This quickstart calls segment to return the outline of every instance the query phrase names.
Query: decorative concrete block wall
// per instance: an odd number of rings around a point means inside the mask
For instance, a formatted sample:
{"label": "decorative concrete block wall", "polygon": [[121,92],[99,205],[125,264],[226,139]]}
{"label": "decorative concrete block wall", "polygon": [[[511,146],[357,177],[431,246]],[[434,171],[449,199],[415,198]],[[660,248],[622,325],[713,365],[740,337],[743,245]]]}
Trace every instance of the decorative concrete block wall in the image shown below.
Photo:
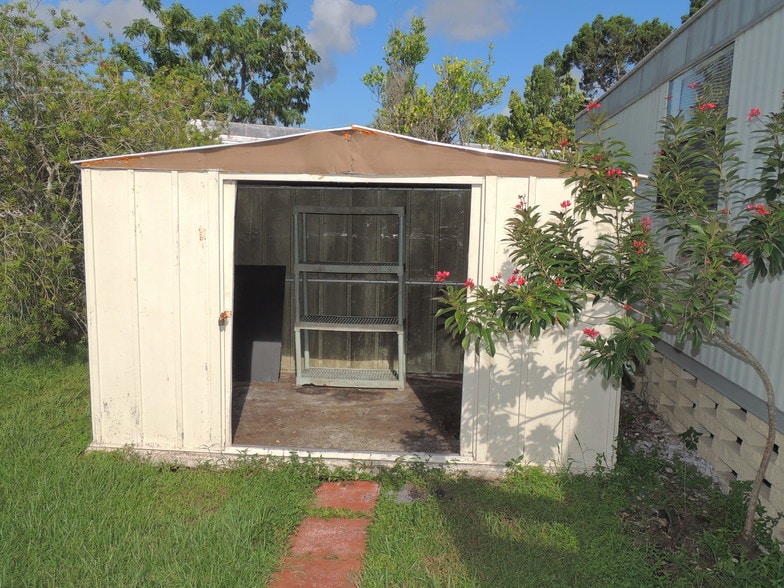
{"label": "decorative concrete block wall", "polygon": [[[703,435],[699,439],[698,450],[702,457],[714,467],[725,491],[732,480],[751,480],[755,477],[764,447],[767,430],[766,423],[671,361],[656,353],[647,368],[648,381],[642,392],[650,405],[673,429],[678,435],[692,427]],[[780,455],[780,446],[784,440],[779,432],[761,494],[761,501],[770,515],[784,510],[784,459]],[[784,525],[779,524],[776,534],[780,540],[784,540]]]}

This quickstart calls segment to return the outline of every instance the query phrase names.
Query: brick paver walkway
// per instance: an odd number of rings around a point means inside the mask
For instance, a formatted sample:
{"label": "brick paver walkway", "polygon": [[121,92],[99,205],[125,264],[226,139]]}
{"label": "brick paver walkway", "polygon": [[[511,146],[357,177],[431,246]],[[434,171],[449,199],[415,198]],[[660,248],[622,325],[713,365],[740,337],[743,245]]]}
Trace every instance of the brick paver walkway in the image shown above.
{"label": "brick paver walkway", "polygon": [[360,518],[323,518],[309,517],[305,518],[292,539],[290,549],[279,570],[272,576],[269,588],[348,588],[356,586],[361,569],[363,556],[366,548],[367,528],[379,494],[379,485],[373,482],[359,481],[351,482],[323,483],[316,491],[316,508],[346,509],[369,516]]}

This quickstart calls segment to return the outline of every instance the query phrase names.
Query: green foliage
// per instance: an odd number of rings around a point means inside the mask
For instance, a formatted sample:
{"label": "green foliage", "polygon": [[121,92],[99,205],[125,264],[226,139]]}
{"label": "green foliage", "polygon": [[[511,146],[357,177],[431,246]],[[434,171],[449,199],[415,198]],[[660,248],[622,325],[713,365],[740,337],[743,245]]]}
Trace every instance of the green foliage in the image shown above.
{"label": "green foliage", "polygon": [[607,324],[613,328],[613,334],[606,338],[600,335],[590,338],[582,343],[587,350],[582,359],[586,362],[589,369],[601,370],[603,377],[609,380],[620,381],[623,375],[625,364],[631,360],[638,364],[646,364],[654,350],[654,342],[658,337],[658,331],[656,327],[650,324],[639,322],[630,316],[609,317]]}
{"label": "green foliage", "polygon": [[[765,278],[768,274],[779,275],[784,271],[784,214],[781,197],[784,192],[784,111],[770,115],[764,120],[762,128],[756,131],[760,136],[760,141],[754,153],[761,161],[758,170],[757,189],[748,201],[745,215],[750,219],[738,234],[737,250],[748,252],[753,262],[752,279]],[[764,202],[761,206],[754,201]]]}
{"label": "green foliage", "polygon": [[696,451],[698,446],[699,439],[703,434],[691,426],[677,436],[681,439],[681,440],[686,448],[692,451]]}
{"label": "green foliage", "polygon": [[[570,153],[574,139],[574,119],[586,103],[588,97],[608,89],[670,33],[672,28],[656,19],[638,24],[628,16],[616,15],[606,20],[599,14],[593,22],[584,24],[563,52],[555,50],[545,58],[543,64],[535,65],[530,75],[526,77],[522,97],[517,90],[512,90],[507,107],[508,113],[491,117],[492,135],[485,141],[502,149],[561,159]],[[579,78],[572,73],[576,69],[580,71]]]}
{"label": "green foliage", "polygon": [[508,78],[493,81],[490,76],[490,69],[493,63],[492,48],[487,60],[472,60],[444,57],[440,63],[434,66],[438,79],[431,89],[417,85],[417,67],[423,63],[429,52],[424,19],[415,16],[411,21],[408,33],[396,28],[390,35],[385,48],[384,67],[376,65],[363,77],[363,81],[380,103],[372,125],[380,129],[445,143],[459,142],[464,143],[471,141],[476,133],[477,126],[482,124],[479,115],[483,110],[499,102]]}
{"label": "green foliage", "polygon": [[[329,470],[320,460],[303,457],[289,459],[246,456],[230,468],[209,467],[187,468],[155,463],[123,453],[83,453],[90,439],[87,356],[83,346],[42,349],[34,355],[15,352],[0,354],[0,448],[4,457],[0,465],[0,585],[126,586],[191,585],[230,586],[264,584],[280,564],[290,536],[304,517],[312,514],[313,491],[321,480],[365,477],[364,472]],[[445,471],[421,460],[384,469],[375,477],[383,486],[369,531],[361,581],[363,586],[617,586],[772,586],[784,576],[784,557],[769,532],[776,518],[762,514],[756,536],[767,551],[750,558],[738,553],[734,540],[748,495],[748,484],[735,484],[727,497],[682,464],[671,464],[657,456],[633,452],[621,439],[616,468],[589,475],[548,471],[515,459],[503,481],[478,480]],[[652,530],[643,526],[654,512],[669,511],[685,524],[665,530],[678,530],[673,550],[655,543],[659,524]],[[404,483],[420,492],[422,499],[401,505],[394,500]],[[700,490],[699,496],[683,492],[689,487]],[[674,479],[665,478],[667,470],[678,474]]]}
{"label": "green foliage", "polygon": [[51,27],[20,2],[0,5],[0,178],[0,249],[0,345],[80,339],[85,333],[84,287],[79,171],[70,161],[134,151],[148,151],[203,143],[211,140],[188,124],[189,119],[201,118],[205,95],[199,79],[162,70],[151,76],[126,80],[121,66],[105,52],[101,43],[88,37],[74,17],[67,12],[53,13]]}
{"label": "green foliage", "polygon": [[606,20],[600,13],[593,22],[582,25],[570,44],[565,47],[563,52],[565,69],[578,68],[581,72],[580,88],[590,96],[606,91],[634,65],[638,62],[672,32],[670,25],[660,22],[658,18],[638,24],[632,18],[621,15],[615,15]]}
{"label": "green foliage", "polygon": [[585,94],[577,88],[577,81],[563,65],[563,56],[556,50],[546,57],[543,64],[535,65],[530,75],[525,78],[525,85],[522,97],[515,89],[511,92],[508,104],[508,115],[495,115],[492,120],[493,127],[501,142],[501,147],[508,150],[527,152],[540,155],[543,151],[555,157],[562,148],[563,141],[571,142],[574,138],[574,118],[585,102]]}
{"label": "green foliage", "polygon": [[[692,112],[664,118],[658,154],[646,188],[637,190],[625,145],[612,138],[602,115],[591,112],[590,141],[580,145],[568,163],[574,203],[567,201],[547,218],[521,200],[507,226],[507,243],[515,269],[504,285],[502,278],[491,287],[445,289],[438,315],[447,317],[446,327],[469,347],[472,341],[492,353],[491,339],[512,331],[524,331],[535,337],[552,325],[564,326],[579,317],[586,301],[609,301],[621,313],[607,321],[613,333],[606,337],[594,332],[584,343],[586,364],[611,379],[620,379],[625,364],[646,362],[662,329],[672,329],[682,344],[690,340],[696,348],[706,339],[715,344],[731,322],[730,311],[738,296],[737,285],[749,263],[753,268],[751,278],[781,273],[784,260],[782,186],[784,175],[784,122],[780,112],[765,118],[756,153],[762,161],[757,179],[741,179],[732,119],[726,119],[718,109],[698,105]],[[588,245],[582,232],[587,223],[599,232]],[[756,187],[750,200],[743,195],[750,182]],[[650,217],[634,213],[635,208],[649,211]],[[761,198],[765,204],[751,204]]]}
{"label": "green foliage", "polygon": [[154,16],[158,25],[146,18],[134,20],[124,31],[129,40],[141,40],[143,44],[141,53],[128,42],[117,43],[113,50],[128,66],[135,75],[148,76],[163,69],[196,76],[205,82],[210,90],[206,109],[223,115],[230,121],[291,125],[303,123],[309,106],[309,98],[313,77],[310,67],[319,61],[318,55],[308,43],[302,30],[284,23],[282,18],[288,6],[284,0],[259,2],[257,16],[246,17],[245,11],[239,4],[226,9],[215,18],[209,15],[198,17],[178,2],[165,9],[160,0],[143,0],[143,4]]}
{"label": "green foliage", "polygon": [[[743,533],[749,539],[753,530],[756,504],[775,440],[775,391],[764,365],[730,334],[731,310],[739,298],[738,282],[747,277],[746,269],[751,266],[750,284],[762,277],[781,275],[784,265],[784,110],[764,117],[755,156],[761,160],[757,177],[741,178],[733,120],[712,102],[698,102],[691,112],[665,117],[655,163],[645,186],[636,189],[636,172],[628,161],[626,148],[610,136],[603,116],[591,111],[587,142],[572,154],[569,165],[574,204],[567,200],[546,220],[521,200],[507,226],[510,257],[516,268],[503,286],[498,282],[490,289],[470,282],[463,288],[444,290],[438,315],[446,317],[445,326],[469,348],[473,339],[492,354],[495,348],[487,340],[521,330],[536,338],[545,328],[579,318],[586,299],[611,305],[617,313],[606,322],[611,331],[608,336],[591,327],[585,329],[583,362],[609,380],[621,380],[626,365],[645,364],[663,330],[674,333],[679,344],[691,343],[694,350],[707,341],[745,361],[759,375],[766,392],[768,411],[768,435],[750,497]],[[598,232],[589,245],[583,238],[582,227],[586,224]],[[749,114],[749,123],[755,122],[761,113],[755,108]]]}

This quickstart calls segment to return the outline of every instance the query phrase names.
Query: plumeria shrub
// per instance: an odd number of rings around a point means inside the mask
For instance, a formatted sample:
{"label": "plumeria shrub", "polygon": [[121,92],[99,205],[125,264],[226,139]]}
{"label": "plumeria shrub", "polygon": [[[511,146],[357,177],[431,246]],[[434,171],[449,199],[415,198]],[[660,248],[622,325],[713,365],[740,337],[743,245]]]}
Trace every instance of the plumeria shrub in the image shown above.
{"label": "plumeria shrub", "polygon": [[[599,104],[589,105],[590,128],[570,154],[568,183],[572,188],[572,199],[562,202],[559,210],[547,213],[527,205],[522,196],[506,226],[509,257],[515,268],[509,276],[494,275],[486,287],[469,279],[463,288],[447,287],[441,292],[439,316],[446,316],[445,327],[468,348],[495,353],[495,340],[517,331],[537,338],[546,328],[567,326],[579,319],[585,308],[599,302],[614,304],[616,312],[601,331],[590,327],[583,330],[584,364],[607,378],[620,380],[627,366],[645,364],[664,331],[674,334],[678,344],[717,345],[749,363],[761,377],[768,394],[769,441],[750,498],[749,517],[743,534],[751,538],[756,505],[775,436],[775,394],[764,366],[730,334],[731,308],[740,296],[739,281],[779,275],[784,267],[784,112],[762,116],[759,109],[751,108],[747,121],[735,121],[713,103],[705,101],[686,113],[665,117],[650,177],[640,184],[624,144],[612,138]],[[760,161],[756,177],[742,178],[735,129],[738,124],[756,125],[758,142],[755,152]]]}

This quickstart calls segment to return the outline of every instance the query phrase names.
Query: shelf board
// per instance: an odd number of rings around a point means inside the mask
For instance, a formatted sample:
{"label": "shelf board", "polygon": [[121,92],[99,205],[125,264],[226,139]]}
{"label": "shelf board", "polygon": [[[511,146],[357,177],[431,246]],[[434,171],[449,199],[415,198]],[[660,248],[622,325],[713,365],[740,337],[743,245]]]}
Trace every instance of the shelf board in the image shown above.
{"label": "shelf board", "polygon": [[327,315],[307,315],[301,317],[295,324],[295,331],[299,329],[310,330],[344,331],[351,332],[401,332],[403,328],[402,322],[396,317],[370,317]]}

